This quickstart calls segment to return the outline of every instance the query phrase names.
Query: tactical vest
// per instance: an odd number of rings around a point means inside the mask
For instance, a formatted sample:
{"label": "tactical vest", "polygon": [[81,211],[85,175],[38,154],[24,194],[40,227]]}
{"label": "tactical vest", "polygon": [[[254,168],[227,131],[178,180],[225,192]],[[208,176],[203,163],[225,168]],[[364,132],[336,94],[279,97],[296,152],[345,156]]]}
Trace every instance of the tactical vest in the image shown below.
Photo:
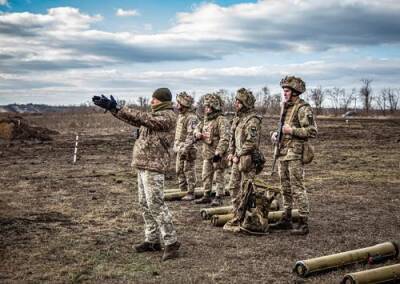
{"label": "tactical vest", "polygon": [[[280,160],[302,160],[303,164],[308,164],[313,160],[314,156],[314,149],[312,145],[308,142],[308,138],[302,138],[288,134],[284,134],[283,141],[280,151]],[[306,106],[310,106],[308,103],[301,99],[294,104],[294,105],[289,107],[286,112],[285,120],[285,124],[286,124],[293,128],[300,128],[301,126],[298,115],[300,109]]]}
{"label": "tactical vest", "polygon": [[195,114],[192,112],[187,112],[183,114],[179,114],[176,128],[175,141],[175,145],[182,142],[185,142],[186,139],[188,134],[187,130],[189,121],[192,121],[197,118],[196,114]]}
{"label": "tactical vest", "polygon": [[[205,119],[203,120],[202,131],[201,131],[204,137],[203,140],[203,147],[202,151],[203,155],[203,159],[209,159],[213,157],[216,150],[220,141],[223,137],[224,133],[220,133],[219,127],[222,123],[221,120],[227,120],[223,115],[219,115],[219,116],[213,119],[209,120]],[[227,129],[223,129],[223,131],[230,131]],[[222,154],[225,154],[226,150],[224,150]],[[230,141],[226,141],[227,145]]]}
{"label": "tactical vest", "polygon": [[[298,112],[300,108],[305,106],[309,106],[309,104],[300,98],[294,105],[289,107],[286,112],[285,120],[284,124],[286,124],[292,127],[298,128],[301,127],[298,117]],[[285,134],[283,138],[283,145],[287,145],[290,141],[295,140],[303,141],[307,141],[307,138],[303,139],[302,138],[294,137],[293,136],[289,134]]]}
{"label": "tactical vest", "polygon": [[236,127],[233,128],[233,133],[234,137],[233,138],[235,142],[235,147],[237,150],[241,150],[242,146],[242,145],[244,142],[245,136],[244,134],[245,128],[250,120],[254,118],[258,119],[260,122],[261,124],[261,118],[256,115],[258,114],[254,113],[250,113],[248,116],[243,119],[239,118],[239,119],[236,123]]}
{"label": "tactical vest", "polygon": [[202,132],[204,136],[206,136],[205,140],[204,138],[204,143],[208,145],[210,145],[217,144],[220,138],[219,129],[218,130],[219,119],[223,118],[222,114],[221,116],[219,116],[215,119],[209,120],[204,121],[203,130]]}

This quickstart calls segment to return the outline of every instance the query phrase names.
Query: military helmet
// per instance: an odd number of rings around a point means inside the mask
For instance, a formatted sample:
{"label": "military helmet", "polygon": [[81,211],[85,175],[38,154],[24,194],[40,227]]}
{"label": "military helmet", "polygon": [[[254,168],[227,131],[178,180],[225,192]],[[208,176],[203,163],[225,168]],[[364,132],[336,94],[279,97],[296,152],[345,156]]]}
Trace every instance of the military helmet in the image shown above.
{"label": "military helmet", "polygon": [[192,107],[194,101],[193,97],[189,95],[185,92],[180,92],[176,97],[176,101],[181,105],[188,108]]}
{"label": "military helmet", "polygon": [[244,89],[246,88],[242,88],[237,91],[235,99],[240,101],[246,108],[254,108],[254,106],[256,99],[250,90]]}
{"label": "military helmet", "polygon": [[292,89],[299,93],[300,94],[304,93],[306,91],[306,87],[305,83],[301,78],[293,76],[287,76],[281,80],[280,85],[283,88],[287,87]]}
{"label": "military helmet", "polygon": [[215,110],[222,110],[223,103],[222,99],[219,95],[215,94],[206,94],[204,98],[204,106],[206,106],[210,107]]}

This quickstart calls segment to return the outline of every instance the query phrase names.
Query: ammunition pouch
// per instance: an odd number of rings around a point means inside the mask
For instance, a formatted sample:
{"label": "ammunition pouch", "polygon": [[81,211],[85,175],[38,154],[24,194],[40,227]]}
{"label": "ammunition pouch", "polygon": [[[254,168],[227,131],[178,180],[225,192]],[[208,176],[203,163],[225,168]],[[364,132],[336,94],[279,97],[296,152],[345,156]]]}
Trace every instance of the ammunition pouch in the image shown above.
{"label": "ammunition pouch", "polygon": [[242,155],[244,156],[240,156],[239,161],[239,171],[244,172],[249,172],[251,170],[252,166],[252,156],[250,155]]}
{"label": "ammunition pouch", "polygon": [[303,147],[302,160],[303,164],[307,164],[311,163],[314,158],[314,148],[308,141],[304,142]]}
{"label": "ammunition pouch", "polygon": [[266,160],[262,152],[258,149],[254,151],[253,151],[251,155],[252,162],[254,165],[256,172],[256,174],[259,174],[263,169],[266,162]]}
{"label": "ammunition pouch", "polygon": [[217,162],[213,162],[213,167],[215,170],[219,169],[223,169],[227,168],[228,164],[228,162],[225,156],[224,156]]}

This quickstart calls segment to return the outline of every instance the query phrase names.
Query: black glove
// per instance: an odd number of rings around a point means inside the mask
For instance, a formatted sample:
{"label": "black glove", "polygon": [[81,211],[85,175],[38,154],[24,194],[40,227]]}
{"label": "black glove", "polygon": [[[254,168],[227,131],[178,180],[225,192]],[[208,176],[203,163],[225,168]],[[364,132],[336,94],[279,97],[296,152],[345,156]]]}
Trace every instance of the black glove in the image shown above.
{"label": "black glove", "polygon": [[213,162],[216,163],[222,160],[222,157],[218,154],[216,155],[214,155],[212,159]]}
{"label": "black glove", "polygon": [[113,110],[117,110],[117,103],[113,96],[111,95],[110,94],[110,99],[105,96],[103,94],[100,96],[93,96],[92,99],[93,103],[96,105],[109,111]]}

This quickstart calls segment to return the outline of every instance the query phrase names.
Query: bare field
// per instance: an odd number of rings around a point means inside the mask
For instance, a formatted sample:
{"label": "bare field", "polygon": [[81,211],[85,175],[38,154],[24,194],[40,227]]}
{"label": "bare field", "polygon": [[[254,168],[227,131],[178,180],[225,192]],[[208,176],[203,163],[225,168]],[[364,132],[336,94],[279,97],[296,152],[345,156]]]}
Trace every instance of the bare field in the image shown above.
{"label": "bare field", "polygon": [[[61,132],[52,141],[40,143],[15,141],[1,144],[0,157],[0,283],[78,283],[82,282],[105,283],[239,283],[247,282],[274,283],[338,283],[346,273],[383,265],[358,265],[310,277],[304,280],[296,278],[291,271],[296,260],[304,259],[371,245],[390,240],[400,240],[400,120],[351,119],[348,124],[342,119],[317,119],[320,133],[314,144],[316,148],[316,159],[307,169],[306,176],[311,204],[310,235],[298,238],[285,233],[275,233],[262,237],[228,234],[200,219],[200,206],[182,202],[169,202],[182,246],[180,259],[161,263],[161,253],[134,254],[132,246],[143,240],[143,223],[137,200],[136,178],[130,167],[133,142],[130,127],[116,120],[108,113],[79,114],[68,113],[25,116],[29,122]],[[269,178],[272,149],[266,134],[275,127],[276,122],[270,118],[264,120],[264,153],[269,157],[263,178],[273,184],[278,184],[277,177]],[[75,134],[79,132],[81,141],[76,165],[71,164]],[[172,173],[167,179],[167,188],[176,187],[176,182]],[[200,162],[196,169],[200,177]],[[390,265],[400,260],[385,262]]]}

